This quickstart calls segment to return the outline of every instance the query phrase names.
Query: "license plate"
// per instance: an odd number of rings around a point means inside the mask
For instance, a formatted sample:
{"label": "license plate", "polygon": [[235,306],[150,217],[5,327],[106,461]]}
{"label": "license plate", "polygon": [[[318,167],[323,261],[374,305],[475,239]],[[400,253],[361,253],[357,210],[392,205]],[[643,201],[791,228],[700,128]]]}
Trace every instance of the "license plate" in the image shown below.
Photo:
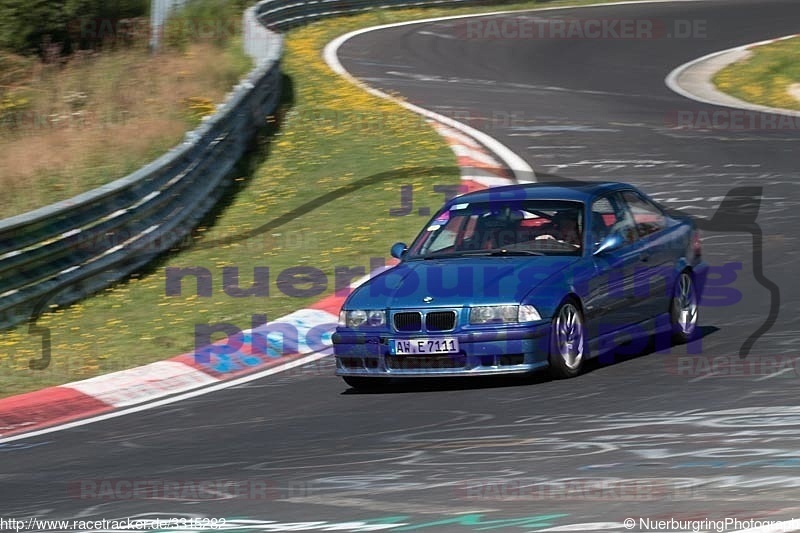
{"label": "license plate", "polygon": [[445,354],[452,353],[459,353],[458,338],[438,338],[434,339],[418,338],[416,339],[394,339],[390,341],[390,354],[395,355]]}

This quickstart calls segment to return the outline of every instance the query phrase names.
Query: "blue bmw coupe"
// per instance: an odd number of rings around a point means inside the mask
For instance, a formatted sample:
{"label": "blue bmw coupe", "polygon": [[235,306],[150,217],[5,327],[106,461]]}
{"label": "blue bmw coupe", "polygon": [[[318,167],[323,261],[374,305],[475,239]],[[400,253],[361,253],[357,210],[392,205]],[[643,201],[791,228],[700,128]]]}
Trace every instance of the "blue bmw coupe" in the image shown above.
{"label": "blue bmw coupe", "polygon": [[525,373],[547,368],[554,378],[577,376],[587,359],[615,348],[619,339],[642,335],[666,335],[670,342],[688,342],[696,332],[699,302],[708,267],[702,260],[699,234],[691,218],[669,213],[632,185],[612,182],[567,182],[506,186],[453,197],[438,211],[411,244],[397,243],[390,250],[400,263],[356,288],[344,303],[333,340],[337,372],[351,387],[373,387],[381,378]]}

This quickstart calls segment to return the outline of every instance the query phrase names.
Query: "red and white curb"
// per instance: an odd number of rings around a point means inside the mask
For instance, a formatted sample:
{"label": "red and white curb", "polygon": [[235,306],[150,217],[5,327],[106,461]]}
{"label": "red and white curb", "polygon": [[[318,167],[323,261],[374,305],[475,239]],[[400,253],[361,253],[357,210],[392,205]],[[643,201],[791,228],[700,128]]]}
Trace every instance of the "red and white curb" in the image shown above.
{"label": "red and white curb", "polygon": [[[349,287],[310,306],[279,318],[255,330],[244,330],[234,350],[223,350],[221,345],[230,346],[231,339],[214,344],[203,359],[193,352],[138,367],[11,397],[0,400],[0,443],[27,438],[151,408],[207,393],[310,363],[331,355],[330,336],[338,321],[338,312],[345,299],[354,288],[381,271],[393,266],[393,262],[352,283]],[[492,187],[532,181],[535,176],[530,166],[510,150],[488,135],[462,123],[400,100],[366,86],[346,72],[336,57],[336,51],[341,44],[354,35],[379,28],[370,28],[339,37],[325,48],[326,60],[336,72],[373,94],[396,101],[401,105],[426,117],[429,123],[444,137],[456,156],[465,192]],[[272,349],[253,349],[253,334],[263,334],[269,348],[272,332],[283,327],[297,334],[293,353]],[[286,338],[278,333],[278,342],[285,342]],[[308,339],[312,332],[316,342],[310,343]]]}
{"label": "red and white curb", "polygon": [[502,163],[484,147],[465,134],[449,126],[443,124],[433,119],[427,120],[446,141],[457,157],[457,163],[460,169],[464,193],[485,188],[512,184],[516,182],[513,173],[504,167]]}
{"label": "red and white curb", "polygon": [[[233,379],[258,374],[270,368],[275,373],[295,367],[297,361],[307,364],[331,354],[329,337],[338,320],[338,312],[345,299],[354,288],[392,264],[351,283],[349,287],[310,306],[274,320],[263,326],[265,330],[273,331],[284,326],[297,333],[297,352],[279,356],[272,351],[265,353],[253,350],[252,341],[241,343],[241,347],[230,353],[217,353],[212,349],[207,361],[202,362],[194,352],[180,355],[170,359],[16,396],[0,399],[0,443],[46,433],[61,428],[55,426],[93,417],[90,421],[109,418],[109,414],[127,414],[127,408],[166,398],[177,400],[184,399],[183,394]],[[467,134],[433,119],[429,119],[434,128],[443,136],[456,155],[465,192],[515,183],[514,175],[489,150]],[[328,330],[321,336],[327,340],[324,348],[318,343],[308,344],[309,332],[316,328]],[[245,329],[244,336],[252,335],[253,331]],[[215,345],[227,344],[225,340]]]}

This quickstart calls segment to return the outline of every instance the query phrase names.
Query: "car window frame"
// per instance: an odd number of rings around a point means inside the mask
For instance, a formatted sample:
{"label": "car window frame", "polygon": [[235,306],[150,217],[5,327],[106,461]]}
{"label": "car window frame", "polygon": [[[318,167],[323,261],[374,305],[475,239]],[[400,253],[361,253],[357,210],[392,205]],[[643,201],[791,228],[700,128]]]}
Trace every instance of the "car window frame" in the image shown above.
{"label": "car window frame", "polygon": [[[667,225],[667,216],[662,207],[647,197],[637,190],[633,189],[625,189],[620,191],[619,190],[620,199],[624,206],[628,211],[634,223],[635,233],[638,240],[648,239],[660,233],[666,229]],[[636,222],[635,216],[631,207],[625,197],[626,193],[632,194],[642,202],[653,207],[659,213],[662,218],[662,223],[660,229],[645,234],[641,234],[639,226]]]}
{"label": "car window frame", "polygon": [[[622,196],[621,191],[617,190],[605,193],[594,198],[588,204],[586,216],[590,219],[594,203],[603,199],[608,199],[614,213],[618,220],[614,225],[618,225],[620,220],[626,220],[630,221],[632,230],[631,234],[633,238],[629,242],[626,238],[623,242],[622,248],[636,244],[639,239],[638,231],[636,228],[635,221],[632,213],[628,207]],[[609,231],[607,236],[613,234],[614,231]],[[616,231],[622,235],[618,228]],[[591,243],[593,249],[595,243]]]}
{"label": "car window frame", "polygon": [[[582,199],[562,198],[527,198],[515,201],[553,202],[563,204],[575,204],[574,208],[578,210],[578,228],[580,231],[580,246],[573,251],[564,249],[562,253],[545,254],[555,256],[572,256],[583,257],[588,249],[586,245],[588,239],[586,231],[587,223],[586,201]],[[422,260],[436,257],[428,257],[420,254],[418,249],[421,247],[426,232],[425,228],[432,226],[438,218],[442,217],[445,213],[453,210],[453,206],[455,202],[449,202],[444,205],[429,221],[427,225],[419,232],[408,247],[408,254],[404,256],[404,260]],[[484,200],[479,202],[470,202],[476,204],[503,203],[500,201]],[[466,222],[464,226],[468,226],[470,222]],[[512,198],[507,201],[514,201],[516,200]],[[411,255],[413,251],[416,255]]]}

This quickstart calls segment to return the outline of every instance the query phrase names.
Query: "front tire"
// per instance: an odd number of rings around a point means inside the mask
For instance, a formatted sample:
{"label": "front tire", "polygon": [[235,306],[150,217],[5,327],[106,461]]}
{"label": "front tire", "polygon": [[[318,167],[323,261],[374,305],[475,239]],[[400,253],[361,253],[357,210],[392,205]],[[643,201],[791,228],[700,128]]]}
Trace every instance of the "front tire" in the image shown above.
{"label": "front tire", "polygon": [[673,343],[682,344],[690,341],[695,336],[698,318],[698,301],[697,292],[691,275],[689,271],[683,271],[679,276],[673,290],[673,295],[670,304],[670,322],[672,330]]}
{"label": "front tire", "polygon": [[551,376],[557,379],[572,378],[581,372],[586,356],[586,330],[583,315],[578,305],[573,300],[567,300],[556,310],[551,326],[549,363]]}

